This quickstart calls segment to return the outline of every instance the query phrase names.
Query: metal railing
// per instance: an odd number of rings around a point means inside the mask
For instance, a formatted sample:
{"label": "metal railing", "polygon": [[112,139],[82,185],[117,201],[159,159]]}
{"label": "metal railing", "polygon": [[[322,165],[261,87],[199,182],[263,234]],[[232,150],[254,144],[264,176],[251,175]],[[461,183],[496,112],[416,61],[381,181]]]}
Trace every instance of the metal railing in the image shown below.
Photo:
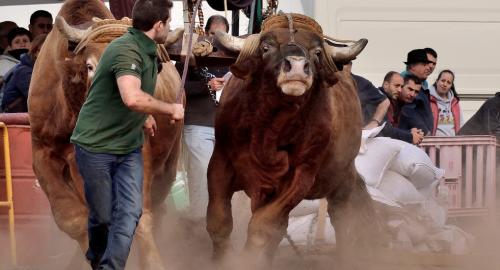
{"label": "metal railing", "polygon": [[428,154],[435,165],[445,170],[445,175],[444,184],[450,189],[449,204],[449,214],[456,217],[463,216],[480,216],[484,215],[489,216],[491,221],[495,221],[496,207],[496,151],[497,143],[494,136],[457,136],[453,137],[426,137],[421,146]]}
{"label": "metal railing", "polygon": [[8,207],[9,209],[8,213],[9,227],[9,235],[10,241],[11,257],[12,265],[16,266],[17,264],[16,239],[15,234],[14,211],[13,193],[12,182],[11,167],[10,152],[10,148],[8,132],[7,127],[4,122],[0,122],[0,128],[2,128],[3,136],[3,146],[4,154],[5,170],[6,186],[6,190],[7,196],[6,201],[0,201],[0,207]]}

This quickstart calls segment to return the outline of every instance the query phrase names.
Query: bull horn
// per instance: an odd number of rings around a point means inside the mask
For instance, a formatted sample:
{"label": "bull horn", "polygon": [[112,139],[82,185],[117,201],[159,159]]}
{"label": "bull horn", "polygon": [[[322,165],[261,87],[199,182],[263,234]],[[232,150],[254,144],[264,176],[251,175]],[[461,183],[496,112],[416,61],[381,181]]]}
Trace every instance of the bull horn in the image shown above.
{"label": "bull horn", "polygon": [[368,41],[368,40],[364,38],[357,41],[353,44],[345,47],[339,47],[331,45],[326,44],[328,45],[326,46],[330,48],[331,54],[335,63],[342,64],[346,64],[355,59],[367,45]]}
{"label": "bull horn", "polygon": [[225,48],[233,52],[240,52],[245,42],[245,39],[240,38],[232,36],[222,31],[216,31],[215,34],[215,39]]}
{"label": "bull horn", "polygon": [[168,47],[173,44],[177,42],[182,36],[184,32],[184,29],[182,28],[176,28],[176,29],[170,32],[169,33],[166,40],[164,44],[165,47]]}
{"label": "bull horn", "polygon": [[91,31],[90,27],[86,29],[83,30],[69,25],[66,21],[62,16],[57,16],[55,21],[55,25],[60,32],[69,40],[73,42],[78,43]]}

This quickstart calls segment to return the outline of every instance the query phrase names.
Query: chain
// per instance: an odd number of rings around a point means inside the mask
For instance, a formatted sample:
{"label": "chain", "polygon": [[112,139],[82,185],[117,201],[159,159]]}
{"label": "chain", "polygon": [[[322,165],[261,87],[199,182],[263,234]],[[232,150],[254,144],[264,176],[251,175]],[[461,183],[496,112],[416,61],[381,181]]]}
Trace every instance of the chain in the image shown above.
{"label": "chain", "polygon": [[279,2],[278,0],[268,0],[268,5],[267,9],[263,15],[264,18],[266,18],[270,16],[271,15],[276,14]]}
{"label": "chain", "polygon": [[198,15],[199,19],[198,32],[199,35],[205,35],[204,30],[204,16],[201,5],[203,4],[200,1],[200,5],[198,9]]}
{"label": "chain", "polygon": [[[197,14],[199,19],[198,26],[197,25],[195,31],[199,36],[205,35],[204,30],[204,14],[202,10],[202,3],[201,1],[198,7]],[[191,20],[193,16],[193,8],[195,4],[196,6],[196,0],[191,0],[191,4],[189,6],[188,4],[189,14],[189,19]]]}
{"label": "chain", "polygon": [[198,69],[198,73],[201,77],[206,85],[209,91],[209,93],[213,102],[214,102],[217,107],[219,103],[217,100],[216,95],[216,91],[212,89],[209,83],[211,79],[213,79],[217,77],[213,74],[209,72],[207,67],[203,67]]}

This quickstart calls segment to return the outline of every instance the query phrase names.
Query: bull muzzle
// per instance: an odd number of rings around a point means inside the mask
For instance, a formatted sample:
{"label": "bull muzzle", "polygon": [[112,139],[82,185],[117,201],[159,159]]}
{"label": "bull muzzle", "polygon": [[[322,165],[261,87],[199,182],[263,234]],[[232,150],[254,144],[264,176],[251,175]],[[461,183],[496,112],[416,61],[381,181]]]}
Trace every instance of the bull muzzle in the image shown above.
{"label": "bull muzzle", "polygon": [[305,92],[311,88],[313,82],[313,78],[309,61],[306,57],[302,56],[288,56],[284,58],[278,78],[277,83],[278,86],[284,94],[291,96],[302,96]]}

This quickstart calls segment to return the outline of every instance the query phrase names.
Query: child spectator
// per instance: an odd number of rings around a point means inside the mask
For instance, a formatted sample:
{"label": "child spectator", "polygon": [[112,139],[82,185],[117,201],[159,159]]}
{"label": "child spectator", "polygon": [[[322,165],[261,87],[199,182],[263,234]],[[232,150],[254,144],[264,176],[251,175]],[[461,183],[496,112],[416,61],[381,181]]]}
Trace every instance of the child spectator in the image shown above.
{"label": "child spectator", "polygon": [[20,58],[21,54],[28,52],[31,46],[32,35],[27,29],[18,27],[13,29],[9,32],[7,36],[10,49],[0,56],[0,76],[4,77],[8,71],[20,62]]}
{"label": "child spectator", "polygon": [[43,34],[35,38],[29,52],[21,56],[21,62],[17,65],[7,74],[3,93],[4,93],[2,100],[2,110],[9,113],[20,112],[27,112],[27,102],[29,87],[33,70],[33,66],[43,43],[47,35]]}

